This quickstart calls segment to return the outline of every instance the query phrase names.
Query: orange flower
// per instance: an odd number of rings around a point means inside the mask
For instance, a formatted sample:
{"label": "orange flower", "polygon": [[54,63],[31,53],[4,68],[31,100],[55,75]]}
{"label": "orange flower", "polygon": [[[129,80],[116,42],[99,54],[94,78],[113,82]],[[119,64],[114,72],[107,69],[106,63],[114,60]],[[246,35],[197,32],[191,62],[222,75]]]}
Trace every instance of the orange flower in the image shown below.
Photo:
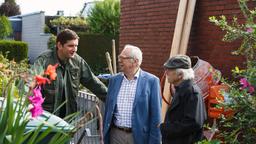
{"label": "orange flower", "polygon": [[48,65],[48,66],[44,74],[47,75],[49,75],[50,79],[51,80],[55,80],[57,75],[56,73],[56,69],[58,65],[59,64],[54,64],[56,65]]}
{"label": "orange flower", "polygon": [[50,80],[46,78],[39,75],[36,75],[35,78],[38,85],[46,84],[46,81],[49,85],[50,84]]}

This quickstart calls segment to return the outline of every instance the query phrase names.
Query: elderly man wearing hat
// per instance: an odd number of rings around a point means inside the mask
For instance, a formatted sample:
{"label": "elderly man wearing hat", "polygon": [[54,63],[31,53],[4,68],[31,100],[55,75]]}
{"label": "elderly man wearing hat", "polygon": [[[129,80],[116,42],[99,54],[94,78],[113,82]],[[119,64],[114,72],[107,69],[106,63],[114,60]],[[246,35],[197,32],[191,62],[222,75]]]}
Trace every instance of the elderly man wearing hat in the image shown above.
{"label": "elderly man wearing hat", "polygon": [[160,126],[162,137],[163,144],[191,144],[196,142],[202,139],[203,127],[204,122],[206,119],[206,112],[205,107],[202,96],[200,92],[198,87],[193,83],[194,76],[194,72],[191,66],[191,61],[189,57],[185,55],[178,55],[171,58],[165,62],[164,67],[165,67],[168,81],[174,87],[173,92],[173,96],[170,107],[168,108],[164,122]]}

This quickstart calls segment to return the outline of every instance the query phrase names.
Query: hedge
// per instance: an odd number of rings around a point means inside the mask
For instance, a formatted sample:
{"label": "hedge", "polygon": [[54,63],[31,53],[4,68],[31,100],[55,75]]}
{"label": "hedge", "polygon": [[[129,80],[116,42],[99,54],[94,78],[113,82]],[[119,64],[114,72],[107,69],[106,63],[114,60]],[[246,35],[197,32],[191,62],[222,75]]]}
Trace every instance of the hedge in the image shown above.
{"label": "hedge", "polygon": [[[86,60],[87,64],[88,63],[95,74],[105,73],[109,73],[109,71],[107,69],[107,65],[105,53],[108,52],[109,52],[112,57],[112,38],[108,36],[103,35],[91,34],[82,33],[78,33],[79,37],[80,37],[79,42],[78,49],[77,53]],[[119,44],[118,45],[119,39],[117,38],[115,39],[116,45],[116,54],[118,54],[118,50]]]}
{"label": "hedge", "polygon": [[20,62],[20,61],[28,58],[28,44],[24,42],[11,40],[0,40],[0,52],[5,55],[7,51],[8,53],[7,59],[8,58],[10,60],[15,60],[16,62]]}

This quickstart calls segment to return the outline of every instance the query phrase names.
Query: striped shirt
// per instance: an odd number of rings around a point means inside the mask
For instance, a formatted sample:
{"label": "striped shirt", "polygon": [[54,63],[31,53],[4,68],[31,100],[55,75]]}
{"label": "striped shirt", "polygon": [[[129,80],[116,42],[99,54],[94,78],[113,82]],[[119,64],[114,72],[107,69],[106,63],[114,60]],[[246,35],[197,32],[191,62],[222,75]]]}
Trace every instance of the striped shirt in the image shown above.
{"label": "striped shirt", "polygon": [[136,72],[136,73],[133,80],[129,80],[123,75],[123,80],[121,84],[120,90],[117,97],[117,103],[116,108],[114,114],[114,124],[117,126],[122,127],[126,127],[131,128],[132,126],[132,120],[131,122],[132,114],[133,102],[134,102],[136,91],[137,83],[139,75],[140,69]]}

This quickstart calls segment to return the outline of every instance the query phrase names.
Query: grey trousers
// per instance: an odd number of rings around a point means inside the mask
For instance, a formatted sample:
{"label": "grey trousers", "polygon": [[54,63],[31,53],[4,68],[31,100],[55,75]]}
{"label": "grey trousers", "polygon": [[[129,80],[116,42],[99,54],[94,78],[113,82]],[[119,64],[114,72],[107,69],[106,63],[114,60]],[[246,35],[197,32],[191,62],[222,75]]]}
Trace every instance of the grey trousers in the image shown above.
{"label": "grey trousers", "polygon": [[110,144],[134,144],[134,142],[132,132],[129,133],[118,129],[114,127],[111,127],[110,134]]}

